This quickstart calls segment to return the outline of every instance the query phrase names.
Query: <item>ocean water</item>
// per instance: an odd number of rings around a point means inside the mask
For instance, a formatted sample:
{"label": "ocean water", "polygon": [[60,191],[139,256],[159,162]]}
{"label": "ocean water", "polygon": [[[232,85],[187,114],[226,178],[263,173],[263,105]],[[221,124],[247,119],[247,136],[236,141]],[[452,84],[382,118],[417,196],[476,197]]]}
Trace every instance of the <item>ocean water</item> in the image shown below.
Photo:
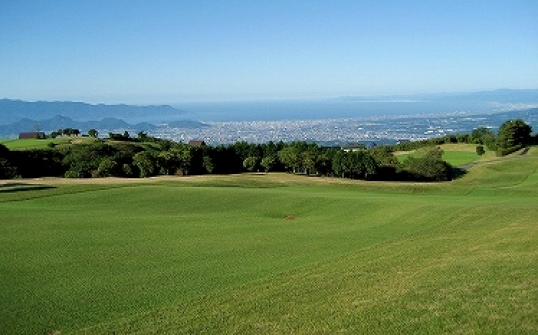
{"label": "ocean water", "polygon": [[[412,101],[366,102],[335,100],[310,100],[306,101],[270,101],[197,103],[179,104],[173,106],[184,112],[176,117],[199,121],[263,121],[300,120],[342,118],[357,118],[379,116],[412,115],[435,115],[459,112],[490,112],[495,110],[496,106],[485,102],[462,102],[452,101],[448,102],[436,101]],[[157,120],[161,122],[170,120]]]}

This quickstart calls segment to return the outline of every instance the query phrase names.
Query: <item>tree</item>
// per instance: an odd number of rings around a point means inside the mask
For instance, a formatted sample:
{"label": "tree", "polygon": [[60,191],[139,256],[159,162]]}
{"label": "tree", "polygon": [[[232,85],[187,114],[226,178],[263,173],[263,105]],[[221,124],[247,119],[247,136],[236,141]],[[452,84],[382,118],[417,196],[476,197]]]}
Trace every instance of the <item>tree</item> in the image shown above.
{"label": "tree", "polygon": [[94,143],[90,144],[83,144],[69,147],[69,151],[65,155],[63,159],[64,165],[68,167],[69,172],[67,175],[68,177],[83,178],[88,178],[93,176],[98,169],[99,165],[103,159],[110,157],[117,153],[116,149],[106,144],[100,143]]}
{"label": "tree", "polygon": [[266,173],[267,172],[271,171],[276,164],[276,159],[273,155],[265,157],[261,160],[261,165],[264,169]]}
{"label": "tree", "polygon": [[369,150],[370,155],[371,155],[379,166],[395,166],[399,163],[397,159],[389,148],[385,146],[379,146]]}
{"label": "tree", "polygon": [[182,150],[178,150],[176,153],[177,157],[179,161],[179,166],[178,168],[182,175],[187,175],[191,172],[190,171],[192,156],[190,148],[187,147]]}
{"label": "tree", "polygon": [[442,149],[439,147],[435,147],[427,150],[425,156],[429,157],[436,160],[442,160],[443,153],[444,153]]}
{"label": "tree", "polygon": [[96,176],[97,177],[110,177],[116,175],[117,164],[112,157],[107,157],[102,160],[97,169]]}
{"label": "tree", "polygon": [[487,142],[489,142],[493,139],[494,141],[495,137],[495,136],[494,132],[490,129],[486,127],[480,127],[473,130],[470,136],[471,140],[471,143],[478,144],[487,144]]}
{"label": "tree", "polygon": [[69,128],[64,128],[66,129],[61,129],[62,134],[66,136],[78,136],[80,134],[80,130],[79,129]]}
{"label": "tree", "polygon": [[147,134],[145,132],[141,131],[137,133],[137,139],[142,142],[147,141],[149,138]]}
{"label": "tree", "polygon": [[130,164],[124,163],[122,166],[122,172],[125,176],[130,177],[134,175],[132,168]]}
{"label": "tree", "polygon": [[481,156],[485,154],[485,151],[483,145],[478,145],[476,148],[476,153]]}
{"label": "tree", "polygon": [[447,181],[452,179],[452,166],[446,162],[436,157],[436,155],[426,155],[423,157],[408,157],[403,164],[403,172],[408,175],[408,178],[421,181]]}
{"label": "tree", "polygon": [[171,175],[175,174],[179,167],[179,161],[177,156],[174,152],[170,151],[163,151],[159,153],[158,157],[159,161],[159,165],[161,169],[160,173],[166,175]]}
{"label": "tree", "polygon": [[203,161],[202,165],[206,172],[210,174],[212,173],[215,167],[213,161],[210,156],[206,155],[203,156]]}
{"label": "tree", "polygon": [[345,151],[339,149],[333,157],[331,164],[332,166],[332,170],[334,174],[343,178],[345,178],[346,174],[349,172],[347,154]]}
{"label": "tree", "polygon": [[309,150],[307,151],[303,151],[300,156],[301,162],[301,166],[303,167],[305,175],[310,175],[315,168],[316,158],[314,154]]}
{"label": "tree", "polygon": [[279,159],[288,171],[291,170],[295,174],[300,165],[300,161],[299,163],[300,158],[296,148],[292,147],[293,146],[289,146],[284,148],[278,152],[278,157]]}
{"label": "tree", "polygon": [[332,151],[324,150],[326,151],[324,151],[317,155],[315,163],[315,170],[316,170],[318,174],[325,175],[329,175],[332,171],[331,167]]}
{"label": "tree", "polygon": [[531,142],[531,138],[532,128],[528,125],[521,119],[516,119],[514,120],[509,120],[503,123],[499,129],[497,139],[497,144],[498,148],[503,149],[507,149],[528,144]]}
{"label": "tree", "polygon": [[189,170],[191,157],[190,152],[188,148],[180,148],[173,148],[167,151],[163,151],[159,153],[158,157],[159,161],[159,165],[161,169],[161,174],[173,175],[180,171],[182,175],[187,175]]}
{"label": "tree", "polygon": [[98,131],[95,129],[89,129],[88,131],[88,135],[93,138],[97,138],[98,136]]}
{"label": "tree", "polygon": [[251,172],[258,170],[259,164],[259,158],[257,157],[251,156],[244,159],[243,164],[244,168]]}
{"label": "tree", "polygon": [[0,179],[9,179],[13,178],[17,176],[17,170],[12,164],[10,161],[10,152],[8,148],[1,144],[0,145]]}
{"label": "tree", "polygon": [[369,154],[368,153],[364,153],[363,160],[363,167],[364,179],[368,179],[370,175],[374,175],[378,173],[379,169],[379,167],[377,163],[373,157]]}
{"label": "tree", "polygon": [[151,153],[147,151],[143,151],[138,153],[134,155],[133,160],[133,164],[138,167],[140,173],[140,177],[143,178],[152,176],[156,174],[156,159]]}

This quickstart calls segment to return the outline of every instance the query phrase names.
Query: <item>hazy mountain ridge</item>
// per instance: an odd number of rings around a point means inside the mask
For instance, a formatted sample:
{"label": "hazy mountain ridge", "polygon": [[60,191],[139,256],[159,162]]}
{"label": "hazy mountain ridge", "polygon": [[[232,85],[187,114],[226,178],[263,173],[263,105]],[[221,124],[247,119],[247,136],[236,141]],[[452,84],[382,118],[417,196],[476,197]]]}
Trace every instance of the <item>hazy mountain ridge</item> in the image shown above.
{"label": "hazy mountain ridge", "polygon": [[394,95],[364,96],[344,96],[336,98],[338,100],[364,102],[371,101],[386,102],[397,101],[401,102],[410,101],[442,101],[447,102],[451,101],[472,102],[510,103],[538,103],[538,89],[498,89],[496,90],[474,92],[448,93],[424,94]]}
{"label": "hazy mountain ridge", "polygon": [[165,117],[170,116],[176,116],[184,113],[184,112],[169,105],[147,105],[143,106],[120,104],[115,105],[97,104],[90,104],[82,102],[62,101],[55,101],[51,102],[45,101],[30,102],[20,100],[0,99],[0,124],[9,124],[25,118],[37,120],[41,120],[54,117],[58,115],[64,115],[67,117],[83,121],[98,120],[105,118],[109,118],[128,119],[150,115],[156,115]]}
{"label": "hazy mountain ridge", "polygon": [[81,130],[84,133],[91,129],[96,129],[100,131],[111,131],[121,129],[130,129],[140,131],[151,131],[158,127],[148,123],[140,123],[132,125],[118,118],[106,118],[99,121],[76,121],[68,117],[58,115],[52,118],[41,120],[33,120],[28,118],[24,118],[16,122],[6,125],[0,125],[0,135],[7,136],[11,136],[16,135],[21,132],[34,131],[43,131],[48,132],[59,129],[69,128],[73,128]]}
{"label": "hazy mountain ridge", "polygon": [[[145,132],[157,130],[160,126],[145,122],[133,124],[131,124],[121,119],[115,118],[105,118],[99,121],[76,121],[69,117],[57,115],[52,118],[41,120],[34,120],[27,118],[20,119],[19,121],[6,125],[0,125],[0,136],[12,137],[17,135],[22,132],[35,131],[42,131],[49,132],[60,129],[69,128],[79,129],[82,133],[86,133],[90,129],[95,129],[101,132],[124,130],[137,131],[135,132],[143,131]],[[170,127],[191,129],[198,128],[207,127],[207,125],[200,122],[184,120],[171,122],[168,126]]]}

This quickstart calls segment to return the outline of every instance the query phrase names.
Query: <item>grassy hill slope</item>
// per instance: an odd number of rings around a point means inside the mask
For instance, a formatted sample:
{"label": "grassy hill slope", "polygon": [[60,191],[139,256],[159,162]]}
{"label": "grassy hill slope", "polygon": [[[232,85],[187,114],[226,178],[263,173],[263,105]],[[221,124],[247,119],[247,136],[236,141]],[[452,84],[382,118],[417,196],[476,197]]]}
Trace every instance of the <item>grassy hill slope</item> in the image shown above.
{"label": "grassy hill slope", "polygon": [[150,182],[115,184],[55,184],[53,179],[34,186],[24,182],[0,186],[0,333],[37,334],[57,330],[63,334],[136,333],[265,333],[269,334],[356,333],[538,333],[538,236],[536,199],[538,195],[538,154],[534,148],[524,157],[476,166],[460,180],[439,184],[358,182],[277,174],[273,175],[206,176],[199,178],[161,178]]}
{"label": "grassy hill slope", "polygon": [[[478,161],[489,160],[496,158],[494,151],[490,151],[485,148],[486,150],[485,154],[481,156],[476,153],[477,144],[445,144],[437,146],[443,150],[443,159],[452,165],[457,166],[467,164]],[[408,152],[394,152],[397,158],[401,163],[408,157],[421,157],[429,148],[422,148]]]}
{"label": "grassy hill slope", "polygon": [[92,143],[98,140],[94,138],[84,137],[59,137],[52,139],[53,138],[43,139],[0,139],[0,143],[8,148],[8,149],[13,150],[41,149],[48,147],[52,143],[55,145],[63,146],[67,146],[74,143],[78,144],[83,143]]}

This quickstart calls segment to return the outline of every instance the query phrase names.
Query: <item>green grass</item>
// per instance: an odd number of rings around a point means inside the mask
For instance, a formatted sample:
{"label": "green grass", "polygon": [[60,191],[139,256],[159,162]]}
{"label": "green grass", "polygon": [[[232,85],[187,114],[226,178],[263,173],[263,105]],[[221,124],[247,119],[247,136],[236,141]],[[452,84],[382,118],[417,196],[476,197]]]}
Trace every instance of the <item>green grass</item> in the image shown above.
{"label": "green grass", "polygon": [[111,185],[52,185],[45,187],[24,184],[0,186],[0,334],[43,334],[56,330],[64,334],[250,333],[254,334],[413,333],[538,333],[538,236],[536,200],[538,196],[538,155],[534,147],[525,157],[477,166],[456,182],[436,184],[355,182],[274,174],[181,178],[150,183]]}
{"label": "green grass", "polygon": [[[478,161],[487,159],[491,159],[495,157],[495,153],[492,151],[488,151],[483,155],[481,156],[476,153],[476,144],[445,144],[440,146],[443,151],[443,159],[452,165],[457,166],[464,165]],[[395,153],[398,160],[402,162],[408,157],[420,157],[424,155],[425,150],[420,149],[415,151],[402,153]]]}
{"label": "green grass", "polygon": [[42,149],[48,147],[50,143],[53,143],[60,146],[65,145],[69,145],[72,143],[89,143],[97,140],[93,138],[79,137],[58,137],[60,138],[48,139],[0,139],[0,144],[2,144],[11,150],[19,150],[38,149]]}

